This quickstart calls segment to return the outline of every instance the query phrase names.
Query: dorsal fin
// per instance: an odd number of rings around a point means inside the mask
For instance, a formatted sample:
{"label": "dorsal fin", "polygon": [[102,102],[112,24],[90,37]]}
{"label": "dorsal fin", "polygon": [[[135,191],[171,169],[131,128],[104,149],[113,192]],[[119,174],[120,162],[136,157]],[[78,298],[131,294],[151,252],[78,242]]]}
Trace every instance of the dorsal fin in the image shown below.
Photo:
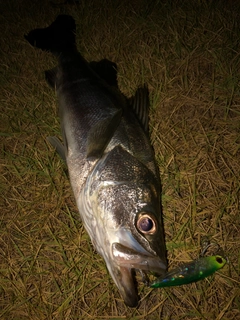
{"label": "dorsal fin", "polygon": [[129,103],[134,112],[136,116],[143,128],[146,134],[149,134],[149,108],[150,104],[149,97],[149,91],[146,85],[143,86],[145,87],[138,88],[134,96],[129,99]]}

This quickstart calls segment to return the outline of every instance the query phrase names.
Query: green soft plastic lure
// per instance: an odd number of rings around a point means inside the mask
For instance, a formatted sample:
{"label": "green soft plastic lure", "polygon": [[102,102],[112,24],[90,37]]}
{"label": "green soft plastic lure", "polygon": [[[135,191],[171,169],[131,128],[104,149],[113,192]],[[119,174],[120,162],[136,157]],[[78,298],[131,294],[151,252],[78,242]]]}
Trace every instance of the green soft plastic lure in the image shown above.
{"label": "green soft plastic lure", "polygon": [[150,283],[150,287],[155,288],[159,288],[173,286],[178,286],[191,283],[196,282],[205,278],[211,275],[215,272],[220,269],[225,265],[226,261],[223,257],[219,255],[212,256],[202,257],[198,259],[182,265],[168,272],[162,277],[157,278],[156,280]]}

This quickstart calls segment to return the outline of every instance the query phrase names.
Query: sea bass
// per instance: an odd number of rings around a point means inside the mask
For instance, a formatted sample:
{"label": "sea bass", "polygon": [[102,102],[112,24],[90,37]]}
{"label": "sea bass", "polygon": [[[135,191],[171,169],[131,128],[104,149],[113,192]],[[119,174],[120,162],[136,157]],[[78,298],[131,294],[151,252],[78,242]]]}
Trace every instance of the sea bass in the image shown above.
{"label": "sea bass", "polygon": [[64,144],[64,153],[70,177],[70,181],[83,224],[87,231],[96,250],[104,259],[108,269],[126,304],[132,308],[138,305],[138,295],[135,283],[134,270],[152,271],[162,275],[166,269],[166,253],[161,208],[161,188],[158,169],[155,163],[153,151],[146,130],[148,123],[146,97],[146,88],[138,90],[135,99],[127,100],[118,88],[114,71],[112,76],[107,73],[102,72],[101,63],[88,63],[76,49],[75,36],[75,21],[71,16],[61,15],[47,28],[33,30],[25,36],[30,44],[40,49],[52,52],[58,59],[58,67],[45,72],[48,83],[55,88],[59,104],[59,109],[61,128]]}

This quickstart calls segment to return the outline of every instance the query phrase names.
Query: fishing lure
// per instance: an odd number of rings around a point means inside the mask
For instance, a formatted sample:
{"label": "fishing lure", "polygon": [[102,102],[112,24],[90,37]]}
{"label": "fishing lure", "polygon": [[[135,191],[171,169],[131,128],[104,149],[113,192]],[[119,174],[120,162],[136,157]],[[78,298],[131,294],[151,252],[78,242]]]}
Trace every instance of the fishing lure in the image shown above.
{"label": "fishing lure", "polygon": [[150,282],[150,287],[155,288],[159,288],[173,286],[178,286],[191,283],[196,282],[205,278],[211,275],[215,272],[223,267],[227,261],[226,259],[219,255],[202,257],[198,259],[190,262],[176,268],[168,272],[162,277],[158,278],[151,283]]}

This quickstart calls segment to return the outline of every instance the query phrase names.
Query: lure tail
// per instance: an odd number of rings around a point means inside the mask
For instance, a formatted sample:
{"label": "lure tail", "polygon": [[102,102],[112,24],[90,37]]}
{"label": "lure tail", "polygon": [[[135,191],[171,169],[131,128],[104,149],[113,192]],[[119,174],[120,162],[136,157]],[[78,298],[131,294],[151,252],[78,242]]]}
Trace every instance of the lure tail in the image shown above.
{"label": "lure tail", "polygon": [[59,15],[53,23],[49,27],[36,29],[33,30],[23,37],[33,46],[41,49],[45,51],[49,51],[54,54],[58,55],[63,52],[67,52],[76,51],[75,34],[76,29],[76,25],[74,20],[71,16],[67,15]]}
{"label": "lure tail", "polygon": [[149,287],[156,288],[160,288],[172,286],[178,286],[195,282],[199,281],[213,274],[218,270],[222,268],[226,263],[226,259],[219,255],[214,256],[202,257],[198,259],[182,265],[168,272],[162,277],[158,278],[151,283]]}

